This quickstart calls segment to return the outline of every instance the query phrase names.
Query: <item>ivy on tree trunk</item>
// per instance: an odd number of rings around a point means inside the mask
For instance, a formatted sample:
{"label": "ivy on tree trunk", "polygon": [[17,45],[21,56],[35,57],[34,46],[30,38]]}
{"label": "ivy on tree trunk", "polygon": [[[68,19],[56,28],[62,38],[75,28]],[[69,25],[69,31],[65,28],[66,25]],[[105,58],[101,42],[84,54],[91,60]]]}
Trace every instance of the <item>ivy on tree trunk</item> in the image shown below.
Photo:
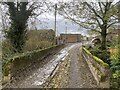
{"label": "ivy on tree trunk", "polygon": [[28,2],[20,2],[18,3],[17,1],[17,4],[13,2],[6,2],[6,3],[8,6],[9,10],[9,14],[11,22],[11,26],[9,30],[7,32],[7,37],[10,41],[13,47],[16,49],[15,52],[21,52],[25,43],[26,38],[26,34],[27,22],[28,19],[31,14],[31,12],[32,11],[28,10],[27,9]]}

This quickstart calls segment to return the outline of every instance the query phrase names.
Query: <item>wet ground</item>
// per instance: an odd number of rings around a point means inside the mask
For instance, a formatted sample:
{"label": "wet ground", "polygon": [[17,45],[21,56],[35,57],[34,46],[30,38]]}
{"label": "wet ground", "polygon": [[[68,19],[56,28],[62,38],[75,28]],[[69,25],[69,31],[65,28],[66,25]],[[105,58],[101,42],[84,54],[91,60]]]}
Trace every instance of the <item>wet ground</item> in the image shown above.
{"label": "wet ground", "polygon": [[[5,87],[10,88],[8,87],[13,88],[39,88],[39,86],[43,84],[51,74],[54,69],[58,63],[62,60],[64,60],[64,59],[68,54],[70,49],[71,50],[75,45],[76,44],[72,45],[74,44],[70,44],[68,45],[64,48],[58,52],[54,55],[49,56],[43,60],[45,61],[49,61],[47,62],[42,64],[38,63],[37,65],[31,66],[33,67],[29,69],[28,72],[29,73],[24,73],[28,75],[26,78],[17,80],[18,81],[14,81],[10,83]],[[31,71],[32,70],[34,71]]]}
{"label": "wet ground", "polygon": [[60,61],[65,59],[67,55],[71,56],[69,57],[70,63],[70,67],[68,76],[69,78],[68,83],[65,88],[93,88],[97,87],[96,82],[89,69],[85,61],[81,58],[80,53],[81,53],[80,51],[81,43],[76,43],[78,44],[70,44],[68,45],[64,48],[54,55],[50,56],[45,59],[45,61],[49,61],[48,62],[44,64],[44,62],[42,66],[39,65],[42,65],[38,63],[37,66],[32,66],[35,67],[35,70],[28,74],[28,76],[24,79],[14,82],[10,83],[11,84],[7,86],[9,87],[16,88],[20,87],[18,88],[39,88],[39,86],[43,84],[47,79],[50,75],[56,66]]}
{"label": "wet ground", "polygon": [[70,58],[70,66],[69,73],[68,77],[69,75],[68,86],[67,84],[66,88],[96,88],[97,86],[96,82],[92,74],[91,73],[87,64],[83,58],[82,59],[80,55],[81,51],[80,49],[81,45],[82,44],[76,44],[78,45],[74,46],[75,47],[71,49],[69,53],[70,55],[69,54]]}

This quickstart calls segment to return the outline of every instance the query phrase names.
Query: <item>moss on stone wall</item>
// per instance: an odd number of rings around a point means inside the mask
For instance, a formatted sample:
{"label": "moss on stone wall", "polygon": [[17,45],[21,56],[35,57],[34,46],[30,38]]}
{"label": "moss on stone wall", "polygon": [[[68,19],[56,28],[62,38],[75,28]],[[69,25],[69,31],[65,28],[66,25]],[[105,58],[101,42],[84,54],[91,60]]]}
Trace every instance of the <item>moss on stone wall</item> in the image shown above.
{"label": "moss on stone wall", "polygon": [[[95,72],[94,77],[97,77],[98,83],[99,85],[100,83],[100,87],[109,87],[109,79],[108,81],[109,76],[109,72],[108,71],[109,65],[103,61],[99,58],[93,55],[92,55],[90,51],[83,47],[82,48],[84,51],[86,55],[87,53],[89,59],[91,56],[91,60],[90,60],[92,64],[92,66],[94,69],[93,68],[93,72],[94,74]],[[103,83],[104,83],[104,84],[103,85]]]}
{"label": "moss on stone wall", "polygon": [[56,45],[45,49],[43,49],[41,51],[41,49],[28,52],[17,55],[11,58],[10,57],[8,61],[7,59],[8,63],[7,61],[3,66],[3,76],[7,76],[11,73],[12,74],[14,74],[20,70],[21,70],[30,65],[33,63],[38,62],[36,61],[40,60],[47,55],[55,50],[61,46]]}
{"label": "moss on stone wall", "polygon": [[106,67],[107,69],[109,66],[109,65],[101,60],[101,59],[91,54],[90,51],[83,47],[83,49],[87,54],[91,55],[94,60],[100,64]]}

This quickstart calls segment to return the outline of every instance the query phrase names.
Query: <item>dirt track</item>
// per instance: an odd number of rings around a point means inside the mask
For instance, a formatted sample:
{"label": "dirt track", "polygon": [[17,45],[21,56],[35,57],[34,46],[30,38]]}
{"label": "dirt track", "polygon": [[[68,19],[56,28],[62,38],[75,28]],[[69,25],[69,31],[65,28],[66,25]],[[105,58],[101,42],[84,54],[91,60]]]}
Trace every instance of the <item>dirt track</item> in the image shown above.
{"label": "dirt track", "polygon": [[70,55],[69,54],[70,58],[70,66],[69,75],[69,79],[68,83],[69,82],[67,86],[65,87],[70,88],[96,88],[97,86],[96,82],[93,76],[90,71],[88,66],[87,65],[87,64],[83,58],[82,59],[80,55],[81,51],[80,49],[81,45],[82,44],[78,44],[72,48],[69,53]]}
{"label": "dirt track", "polygon": [[11,84],[7,86],[13,88],[39,88],[40,85],[45,82],[51,73],[54,68],[60,60],[66,59],[64,58],[69,55],[70,65],[70,67],[68,71],[68,75],[69,79],[68,80],[68,84],[63,88],[95,88],[97,87],[96,82],[87,65],[85,61],[85,60],[82,59],[80,55],[81,51],[80,49],[81,45],[81,43],[76,43],[78,44],[72,44],[68,45],[64,48],[58,52],[54,55],[49,56],[43,61],[47,61],[48,62],[41,64],[39,63],[36,65],[32,67],[35,68],[33,72],[31,69],[31,71],[26,78],[15,82],[9,83]]}

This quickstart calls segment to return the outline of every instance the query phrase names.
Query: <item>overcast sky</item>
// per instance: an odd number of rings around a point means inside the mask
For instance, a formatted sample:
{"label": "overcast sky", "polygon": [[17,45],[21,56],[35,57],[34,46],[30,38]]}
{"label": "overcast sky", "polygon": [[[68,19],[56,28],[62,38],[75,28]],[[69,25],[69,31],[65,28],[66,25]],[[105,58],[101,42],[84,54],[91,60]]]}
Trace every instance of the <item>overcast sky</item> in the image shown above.
{"label": "overcast sky", "polygon": [[[86,35],[86,31],[84,30],[82,30],[84,29],[80,27],[74,23],[73,23],[69,20],[64,19],[62,16],[58,15],[58,12],[56,17],[57,19],[57,25],[56,29],[58,34],[63,33],[65,33],[66,29],[67,26],[67,33],[79,33],[85,35]],[[49,29],[53,29],[54,30],[55,17],[53,13],[50,14],[46,13],[44,14],[43,14],[38,17],[39,19],[42,23],[41,24],[38,20],[36,23],[37,29],[47,29],[45,28]],[[55,4],[55,3],[59,3],[57,2],[60,1],[67,2],[72,0],[49,0],[50,1]],[[30,27],[35,28],[33,26]],[[64,23],[67,22],[67,24]],[[1,19],[0,21],[1,23]]]}
{"label": "overcast sky", "polygon": [[[83,35],[87,35],[86,30],[83,28],[74,23],[73,23],[69,20],[64,19],[63,17],[57,14],[57,28],[56,26],[57,30],[57,33],[61,34],[59,33],[65,33],[66,29],[67,26],[67,33],[79,33]],[[36,25],[38,29],[44,29],[48,28],[49,29],[53,29],[54,30],[55,17],[53,13],[50,14],[46,13],[42,15],[41,15],[38,17],[41,21],[43,23],[39,23],[39,21],[36,22]],[[68,2],[72,0],[48,0],[55,4],[56,3],[58,3],[58,1]],[[93,0],[86,0],[89,1],[95,1]],[[66,21],[67,23],[68,24],[65,23]],[[114,0],[117,1],[119,0]]]}
{"label": "overcast sky", "polygon": [[[87,30],[74,23],[73,23],[69,20],[67,20],[61,16],[57,14],[57,28],[56,26],[57,30],[57,33],[61,34],[59,33],[65,33],[66,29],[67,26],[67,33],[79,33],[83,35],[87,35]],[[54,29],[55,17],[53,14],[49,14],[48,13],[44,14],[38,17],[40,18],[38,19],[42,19],[40,20],[47,22],[42,24],[37,23],[37,27],[40,28],[46,28],[50,29],[48,28]],[[58,3],[60,1],[65,2],[74,1],[76,0],[48,0],[55,4],[56,3]],[[87,0],[86,1],[90,2],[94,2],[98,0]],[[99,0],[100,1],[104,2],[107,0]],[[113,1],[117,2],[120,0],[115,0]],[[49,18],[49,20],[44,18],[47,18],[45,17]],[[64,23],[67,21],[67,24]],[[81,1],[83,0],[78,0]]]}
{"label": "overcast sky", "polygon": [[[74,23],[69,20],[66,20],[64,17],[60,16],[57,12],[56,20],[57,18],[57,22],[56,29],[58,34],[63,33],[65,33],[66,32],[66,28],[67,28],[67,33],[78,33],[84,35],[86,35],[86,30],[78,25]],[[49,28],[54,30],[55,21],[55,17],[53,13],[50,14],[46,13],[44,14],[39,16],[39,19],[46,22],[44,22],[44,23],[40,25],[41,24],[37,23],[37,27],[38,29],[41,28],[39,29],[44,28],[48,28],[49,30]],[[55,4],[56,3],[60,2],[58,1],[66,2],[73,1],[71,0],[48,0]],[[46,19],[47,18],[49,19]]]}
{"label": "overcast sky", "polygon": [[[66,20],[65,18],[61,16],[57,13],[56,20],[57,18],[57,23],[56,28],[58,36],[60,33],[65,33],[66,31],[66,27],[67,29],[67,33],[77,33],[81,34],[86,35],[86,30],[81,27],[80,27],[76,24],[70,21],[71,20]],[[54,31],[55,23],[55,19],[54,12],[50,13],[52,14],[45,13],[39,16],[38,19],[43,23],[41,23],[38,21],[37,20],[35,24],[37,28],[38,29],[47,29],[45,28],[49,29],[53,29]],[[68,2],[73,0],[47,0],[53,3],[54,4],[60,2],[58,1],[64,2]],[[35,25],[31,26],[32,28],[36,28],[33,26]],[[66,23],[67,21],[67,25]]]}
{"label": "overcast sky", "polygon": [[[56,16],[57,22],[56,29],[58,34],[63,33],[65,33],[66,32],[66,28],[67,29],[67,33],[79,33],[85,35],[86,35],[86,30],[81,27],[80,27],[76,24],[72,22],[69,20],[67,20],[61,16],[57,14],[57,18]],[[39,21],[37,23],[36,21],[37,29],[44,29],[42,28],[53,29],[54,30],[55,21],[55,17],[52,13],[51,15],[46,13],[47,14],[38,17],[41,21],[42,22],[44,23],[40,24]]]}

